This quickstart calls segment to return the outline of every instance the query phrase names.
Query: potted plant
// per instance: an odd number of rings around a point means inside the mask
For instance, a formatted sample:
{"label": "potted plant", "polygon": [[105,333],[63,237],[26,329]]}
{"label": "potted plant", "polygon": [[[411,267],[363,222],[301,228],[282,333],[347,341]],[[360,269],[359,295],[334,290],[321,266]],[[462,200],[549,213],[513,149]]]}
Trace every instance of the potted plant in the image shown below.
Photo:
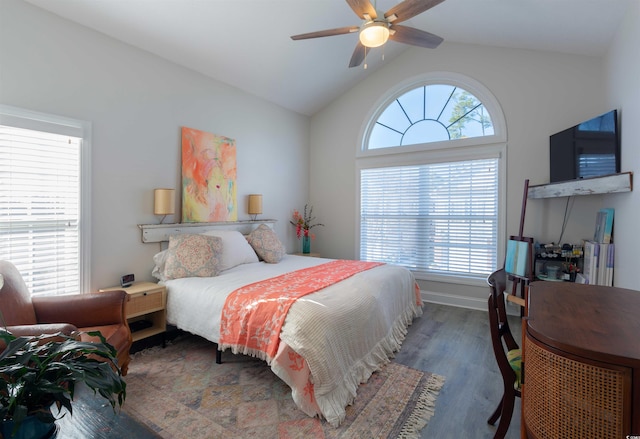
{"label": "potted plant", "polygon": [[[61,413],[63,406],[72,416],[72,404],[76,384],[84,384],[108,400],[113,409],[116,410],[116,402],[121,408],[126,396],[126,385],[116,361],[116,351],[99,332],[89,332],[90,335],[99,337],[100,342],[80,342],[76,337],[62,334],[16,337],[4,329],[0,329],[0,344],[7,346],[0,354],[0,431],[5,439],[14,438],[52,437],[56,430],[55,420]],[[57,410],[56,416],[52,411],[54,405]]]}

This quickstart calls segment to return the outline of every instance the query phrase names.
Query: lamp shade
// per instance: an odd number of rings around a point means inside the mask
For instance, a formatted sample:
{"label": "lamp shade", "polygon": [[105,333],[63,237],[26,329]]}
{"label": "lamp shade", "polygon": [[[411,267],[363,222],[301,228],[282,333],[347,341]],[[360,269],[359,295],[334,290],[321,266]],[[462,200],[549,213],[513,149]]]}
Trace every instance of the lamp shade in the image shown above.
{"label": "lamp shade", "polygon": [[175,189],[154,189],[154,215],[170,215],[175,213],[175,208],[174,197]]}
{"label": "lamp shade", "polygon": [[388,26],[382,22],[373,21],[365,24],[362,28],[359,34],[359,41],[366,47],[372,48],[381,46],[388,41],[390,32]]}
{"label": "lamp shade", "polygon": [[252,215],[262,214],[262,195],[260,194],[251,194],[250,196],[249,194],[248,208],[248,212],[251,216]]}

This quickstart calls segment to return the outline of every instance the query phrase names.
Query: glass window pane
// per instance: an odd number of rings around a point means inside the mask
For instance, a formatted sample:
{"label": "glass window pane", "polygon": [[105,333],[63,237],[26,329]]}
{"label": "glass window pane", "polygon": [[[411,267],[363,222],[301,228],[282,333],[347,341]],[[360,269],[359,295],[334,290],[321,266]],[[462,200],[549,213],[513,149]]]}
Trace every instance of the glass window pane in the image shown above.
{"label": "glass window pane", "polygon": [[424,105],[425,101],[425,97],[424,93],[425,87],[420,87],[406,93],[398,98],[399,105],[403,108],[412,124],[420,121],[425,118],[425,110]]}
{"label": "glass window pane", "polygon": [[398,146],[411,145],[493,135],[494,131],[490,116],[483,104],[473,95],[465,90],[451,85],[441,84],[435,84],[415,88],[392,101],[382,112],[373,127],[366,142],[366,149],[377,149]]}
{"label": "glass window pane", "polygon": [[400,133],[378,124],[376,124],[373,129],[370,135],[369,142],[369,149],[374,149],[398,146],[401,144],[402,134]]}
{"label": "glass window pane", "polygon": [[405,131],[411,124],[411,122],[397,101],[393,101],[384,111],[380,116],[377,121],[377,123],[391,128],[401,133]]}
{"label": "glass window pane", "polygon": [[82,139],[63,135],[6,126],[0,126],[0,208],[0,259],[10,260],[20,272],[32,295],[80,293],[80,270],[80,151]]}
{"label": "glass window pane", "polygon": [[407,131],[402,139],[402,145],[408,145],[426,143],[450,140],[450,134],[446,127],[440,123],[432,120],[424,120],[411,126]]}
{"label": "glass window pane", "polygon": [[438,120],[452,93],[456,87],[449,85],[430,85],[426,87],[426,113],[425,117],[428,119]]}

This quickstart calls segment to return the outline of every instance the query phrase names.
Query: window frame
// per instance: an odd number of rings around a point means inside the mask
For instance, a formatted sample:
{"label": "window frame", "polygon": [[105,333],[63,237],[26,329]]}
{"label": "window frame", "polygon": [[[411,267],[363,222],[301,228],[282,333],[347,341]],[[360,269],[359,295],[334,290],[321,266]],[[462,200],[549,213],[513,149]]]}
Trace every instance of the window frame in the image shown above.
{"label": "window frame", "polygon": [[90,292],[91,280],[91,149],[92,127],[91,122],[26,109],[7,105],[0,104],[0,125],[71,136],[81,138],[80,159],[80,188],[79,224],[78,228],[79,238],[79,293]]}
{"label": "window frame", "polygon": [[[417,165],[489,158],[498,158],[498,202],[496,268],[504,258],[504,247],[506,243],[506,189],[507,137],[505,119],[501,108],[497,100],[489,90],[477,81],[464,75],[448,72],[431,72],[405,81],[393,87],[380,97],[367,116],[361,128],[357,146],[355,166],[356,176],[356,184],[355,199],[357,212],[355,220],[355,254],[359,255],[361,247],[361,170],[369,168]],[[367,150],[366,145],[372,130],[378,118],[388,105],[407,92],[415,88],[435,84],[444,84],[459,87],[474,95],[484,106],[489,113],[494,127],[493,135],[393,147],[381,148]],[[486,280],[456,275],[448,275],[414,272],[416,279],[476,286],[486,286]]]}

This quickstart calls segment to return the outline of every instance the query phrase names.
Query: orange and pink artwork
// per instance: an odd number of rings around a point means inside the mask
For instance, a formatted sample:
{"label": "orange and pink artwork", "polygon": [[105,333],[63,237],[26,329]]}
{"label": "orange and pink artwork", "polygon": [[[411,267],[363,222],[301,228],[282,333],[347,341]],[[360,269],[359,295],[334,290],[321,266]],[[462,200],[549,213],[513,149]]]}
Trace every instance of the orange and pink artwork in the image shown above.
{"label": "orange and pink artwork", "polygon": [[237,175],[235,140],[227,137],[221,136],[190,128],[182,127],[182,222],[204,222],[237,221],[236,179]]}

